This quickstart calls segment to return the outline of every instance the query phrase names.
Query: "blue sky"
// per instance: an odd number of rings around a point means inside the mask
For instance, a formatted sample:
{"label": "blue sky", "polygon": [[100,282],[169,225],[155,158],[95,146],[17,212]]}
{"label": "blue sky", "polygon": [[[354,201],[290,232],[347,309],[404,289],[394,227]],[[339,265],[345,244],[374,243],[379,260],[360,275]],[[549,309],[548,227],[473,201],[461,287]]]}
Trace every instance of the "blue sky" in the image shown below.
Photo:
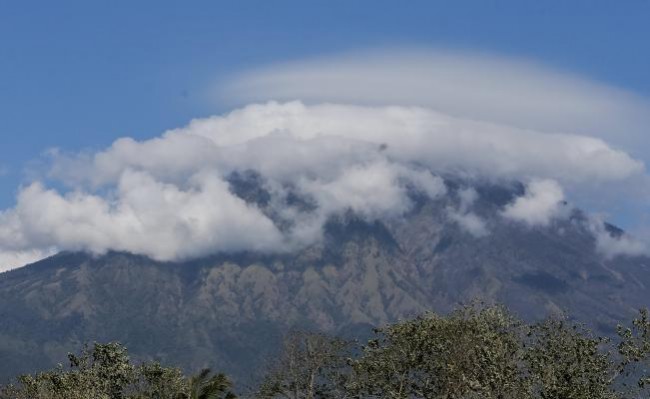
{"label": "blue sky", "polygon": [[[59,2],[5,1],[0,4],[0,209],[12,206],[17,189],[46,149],[56,147],[72,152],[104,148],[121,135],[142,139],[155,136],[167,129],[184,125],[191,119],[227,111],[229,106],[213,100],[214,83],[238,71],[273,62],[382,46],[429,46],[471,50],[527,58],[650,97],[650,55],[647,42],[650,37],[650,1],[634,0],[622,2],[600,1],[382,1],[207,1],[179,2],[153,1],[107,2],[69,1]],[[623,224],[632,216],[623,214],[614,216]]]}

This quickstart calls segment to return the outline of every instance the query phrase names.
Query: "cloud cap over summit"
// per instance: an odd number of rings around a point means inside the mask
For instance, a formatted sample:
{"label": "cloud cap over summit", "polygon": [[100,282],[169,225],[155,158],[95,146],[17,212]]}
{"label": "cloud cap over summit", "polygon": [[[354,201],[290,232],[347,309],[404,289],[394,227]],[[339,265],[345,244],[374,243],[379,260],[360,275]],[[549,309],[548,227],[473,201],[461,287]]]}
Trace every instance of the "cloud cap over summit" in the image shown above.
{"label": "cloud cap over summit", "polygon": [[[597,138],[576,135],[550,134],[452,117],[421,107],[375,107],[327,104],[309,106],[300,102],[270,103],[245,106],[226,115],[192,121],[187,127],[169,131],[152,140],[119,139],[102,152],[73,155],[53,154],[51,178],[70,187],[66,190],[57,190],[37,181],[21,189],[16,206],[1,213],[0,236],[4,252],[17,254],[52,248],[98,252],[117,250],[147,255],[160,260],[185,259],[222,251],[284,251],[319,240],[328,217],[350,210],[369,219],[400,216],[413,205],[407,191],[415,189],[434,199],[446,193],[440,175],[448,173],[493,180],[547,179],[553,187],[563,183],[577,187],[599,181],[604,183],[632,179],[644,173],[644,164]],[[264,210],[234,194],[227,179],[232,173],[250,170],[260,174],[271,200]],[[315,202],[315,210],[309,213],[287,204],[287,197],[296,193]]]}
{"label": "cloud cap over summit", "polygon": [[581,134],[595,136],[640,155],[644,155],[650,147],[647,128],[650,124],[650,100],[630,91],[590,80],[575,74],[559,71],[530,60],[479,52],[411,47],[397,47],[351,52],[272,64],[242,72],[220,82],[217,92],[221,101],[240,104],[272,100],[288,101],[298,99],[312,103],[332,102],[365,105],[386,105],[423,106],[454,116],[550,132]]}

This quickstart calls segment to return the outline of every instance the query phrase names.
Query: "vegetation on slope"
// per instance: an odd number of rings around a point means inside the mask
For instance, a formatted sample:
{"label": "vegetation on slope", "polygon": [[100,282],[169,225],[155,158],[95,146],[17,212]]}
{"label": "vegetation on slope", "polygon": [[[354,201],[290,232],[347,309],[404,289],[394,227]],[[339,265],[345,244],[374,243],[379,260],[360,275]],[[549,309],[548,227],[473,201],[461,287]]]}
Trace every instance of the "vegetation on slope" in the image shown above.
{"label": "vegetation on slope", "polygon": [[[618,326],[618,340],[599,337],[579,324],[556,318],[533,324],[524,323],[500,306],[475,305],[462,307],[448,315],[428,313],[414,319],[388,325],[375,331],[374,337],[361,345],[316,333],[295,332],[286,337],[279,353],[268,365],[266,375],[246,396],[260,398],[314,399],[321,398],[454,398],[590,399],[647,397],[650,386],[650,318],[647,310],[642,310],[629,328]],[[124,347],[115,342],[84,348],[79,355],[69,354],[69,367],[60,366],[50,371],[21,376],[12,384],[3,387],[0,399],[28,399],[174,399],[188,398],[204,399],[235,398],[231,383],[226,376],[206,369],[191,377],[185,377],[180,369],[151,362],[136,365],[131,362]]]}

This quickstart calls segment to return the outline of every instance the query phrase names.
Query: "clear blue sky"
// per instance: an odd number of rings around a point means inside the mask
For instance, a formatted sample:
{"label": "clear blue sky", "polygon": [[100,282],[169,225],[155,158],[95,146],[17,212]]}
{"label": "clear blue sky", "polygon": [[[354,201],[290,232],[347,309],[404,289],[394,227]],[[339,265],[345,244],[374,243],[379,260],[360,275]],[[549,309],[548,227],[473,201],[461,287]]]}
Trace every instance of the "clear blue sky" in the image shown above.
{"label": "clear blue sky", "polygon": [[0,1],[0,209],[12,206],[18,185],[25,179],[25,170],[50,146],[72,151],[103,148],[119,136],[142,138],[156,136],[164,130],[185,124],[189,119],[225,111],[209,99],[206,90],[215,80],[235,71],[274,61],[386,45],[440,46],[478,50],[525,57],[650,96],[650,0],[605,1],[589,0],[558,1],[490,0],[462,1],[242,1],[20,1]]}

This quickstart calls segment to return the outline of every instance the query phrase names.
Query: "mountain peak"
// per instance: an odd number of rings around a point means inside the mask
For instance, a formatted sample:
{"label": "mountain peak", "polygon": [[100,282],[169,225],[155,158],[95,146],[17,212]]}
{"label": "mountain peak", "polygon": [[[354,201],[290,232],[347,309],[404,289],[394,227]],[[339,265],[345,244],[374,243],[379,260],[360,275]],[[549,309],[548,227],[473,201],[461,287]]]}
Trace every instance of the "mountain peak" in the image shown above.
{"label": "mountain peak", "polygon": [[[504,303],[525,319],[537,319],[563,310],[594,326],[612,325],[632,314],[635,307],[646,305],[650,286],[649,259],[641,257],[604,258],[597,250],[596,242],[583,214],[576,210],[568,217],[554,219],[547,225],[534,226],[504,218],[501,210],[524,192],[523,185],[501,185],[445,180],[450,194],[433,200],[414,194],[413,207],[401,216],[376,219],[350,212],[331,217],[324,225],[323,239],[290,252],[271,253],[248,251],[221,253],[188,261],[160,262],[142,256],[113,251],[103,255],[63,252],[35,264],[0,275],[0,316],[7,321],[0,326],[0,350],[7,361],[0,369],[0,377],[49,365],[85,341],[119,341],[127,344],[137,358],[168,360],[193,369],[211,365],[241,376],[265,354],[266,340],[278,338],[282,333],[297,327],[353,335],[364,326],[376,326],[428,310],[447,311],[460,303],[475,299]],[[242,197],[259,204],[261,177],[252,173],[237,183]],[[472,214],[480,220],[487,232],[477,235],[456,219]]]}

